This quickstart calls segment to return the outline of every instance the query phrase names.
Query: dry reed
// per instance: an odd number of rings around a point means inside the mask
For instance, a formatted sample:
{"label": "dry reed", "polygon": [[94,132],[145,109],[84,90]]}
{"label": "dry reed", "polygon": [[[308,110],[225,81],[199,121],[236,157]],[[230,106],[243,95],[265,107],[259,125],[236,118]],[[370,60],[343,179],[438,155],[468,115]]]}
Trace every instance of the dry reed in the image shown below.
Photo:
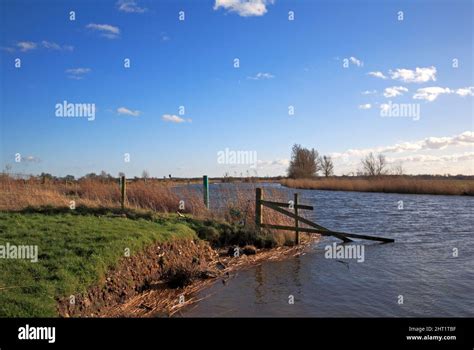
{"label": "dry reed", "polygon": [[286,179],[281,181],[281,184],[288,187],[304,189],[330,190],[347,191],[374,192],[420,194],[451,195],[474,195],[474,179],[439,178],[435,177],[431,178],[423,178],[407,176],[381,176],[379,177],[356,177],[352,178],[346,177],[335,177],[312,179]]}
{"label": "dry reed", "polygon": [[[202,192],[197,187],[187,186],[175,188],[177,184],[172,182],[135,180],[127,182],[127,198],[126,205],[128,209],[146,210],[163,213],[187,213],[199,218],[223,219],[228,222],[242,225],[251,229],[255,229],[255,189],[257,185],[251,186],[233,187],[223,186],[217,190],[220,198],[217,207],[209,210],[203,204]],[[97,179],[83,179],[75,181],[49,180],[43,181],[37,178],[23,179],[16,179],[3,175],[0,179],[0,211],[15,211],[33,207],[36,208],[48,206],[53,207],[70,207],[73,200],[75,207],[83,206],[90,208],[120,208],[120,188],[117,181]],[[293,225],[293,219],[265,208],[263,212],[263,222],[289,226]],[[266,188],[264,191],[266,199],[283,202],[289,201],[286,191],[282,191],[275,188]],[[290,244],[294,238],[293,232],[272,231],[277,244]],[[180,203],[183,199],[184,209],[180,208]]]}

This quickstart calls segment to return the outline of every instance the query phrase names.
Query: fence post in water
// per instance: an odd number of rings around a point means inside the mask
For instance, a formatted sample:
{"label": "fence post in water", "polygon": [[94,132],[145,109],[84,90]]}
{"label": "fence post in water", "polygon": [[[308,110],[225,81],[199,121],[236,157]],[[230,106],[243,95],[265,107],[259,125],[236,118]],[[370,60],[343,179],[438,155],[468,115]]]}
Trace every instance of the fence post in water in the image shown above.
{"label": "fence post in water", "polygon": [[260,188],[256,188],[256,194],[255,213],[255,221],[257,229],[259,229],[261,224],[262,224],[262,207],[263,207],[261,202],[263,199],[262,189]]}
{"label": "fence post in water", "polygon": [[205,175],[203,177],[203,189],[204,203],[207,209],[209,209],[209,188],[208,177],[209,176]]}
{"label": "fence post in water", "polygon": [[295,234],[296,234],[295,238],[295,242],[298,246],[299,242],[299,233],[298,229],[299,225],[298,216],[298,194],[296,193],[294,193],[294,204],[295,222]]}
{"label": "fence post in water", "polygon": [[121,194],[121,209],[123,210],[125,209],[126,191],[126,178],[125,176],[121,176],[120,180]]}

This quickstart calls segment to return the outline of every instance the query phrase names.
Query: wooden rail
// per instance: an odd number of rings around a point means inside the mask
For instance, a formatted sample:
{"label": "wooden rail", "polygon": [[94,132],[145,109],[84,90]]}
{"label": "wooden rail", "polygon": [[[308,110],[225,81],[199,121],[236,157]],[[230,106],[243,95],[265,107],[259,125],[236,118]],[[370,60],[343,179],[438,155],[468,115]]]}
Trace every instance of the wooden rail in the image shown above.
{"label": "wooden rail", "polygon": [[125,209],[126,199],[126,178],[124,175],[120,177],[120,183],[121,201],[121,209],[123,210]]}
{"label": "wooden rail", "polygon": [[[261,188],[256,188],[256,211],[255,219],[257,227],[291,231],[295,231],[295,240],[296,244],[299,244],[299,233],[302,232],[319,234],[325,236],[333,236],[345,242],[352,242],[351,238],[378,241],[385,243],[389,243],[394,242],[394,239],[374,236],[357,234],[334,231],[328,229],[299,215],[298,214],[298,210],[314,210],[312,206],[298,204],[298,194],[294,193],[294,199],[293,203],[285,203],[268,201],[263,199],[263,192]],[[265,206],[277,212],[287,216],[295,220],[295,226],[274,225],[276,224],[263,223],[263,207]],[[307,225],[311,227],[300,227],[300,223]],[[282,208],[294,209],[293,213]]]}

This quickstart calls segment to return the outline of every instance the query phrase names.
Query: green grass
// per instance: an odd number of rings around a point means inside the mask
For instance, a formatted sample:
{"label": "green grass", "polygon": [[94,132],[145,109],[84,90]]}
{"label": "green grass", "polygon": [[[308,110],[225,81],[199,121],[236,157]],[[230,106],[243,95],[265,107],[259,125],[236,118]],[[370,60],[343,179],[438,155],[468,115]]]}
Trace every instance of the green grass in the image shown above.
{"label": "green grass", "polygon": [[214,247],[224,247],[237,245],[242,247],[248,245],[254,245],[258,248],[272,248],[278,245],[274,235],[267,232],[256,232],[252,227],[243,227],[239,225],[216,220],[198,220],[191,218],[187,218],[186,221],[191,228],[196,232],[199,238],[207,241]]}
{"label": "green grass", "polygon": [[136,216],[133,219],[108,215],[101,216],[84,213],[73,213],[66,211],[50,211],[36,212],[10,213],[0,212],[0,245],[4,245],[8,242],[12,245],[38,245],[38,262],[34,263],[28,260],[14,259],[0,259],[0,317],[40,317],[57,316],[56,308],[57,298],[83,292],[89,287],[103,278],[107,269],[114,265],[124,254],[127,247],[131,255],[153,243],[179,238],[196,238],[195,232],[188,223],[182,223],[176,218],[156,218]]}

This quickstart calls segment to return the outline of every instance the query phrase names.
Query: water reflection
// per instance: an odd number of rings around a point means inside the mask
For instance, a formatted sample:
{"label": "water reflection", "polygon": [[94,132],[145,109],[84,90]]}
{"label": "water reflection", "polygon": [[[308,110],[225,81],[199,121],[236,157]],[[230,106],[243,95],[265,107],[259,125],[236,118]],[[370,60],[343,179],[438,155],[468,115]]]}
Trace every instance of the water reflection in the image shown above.
{"label": "water reflection", "polygon": [[255,270],[255,291],[256,303],[263,303],[264,293],[264,280],[263,269],[262,265],[258,265],[254,270]]}
{"label": "water reflection", "polygon": [[[298,190],[302,203],[315,206],[315,212],[308,212],[308,218],[334,230],[377,235],[395,238],[396,242],[391,244],[365,243],[365,262],[348,261],[349,268],[333,259],[324,259],[324,246],[333,242],[332,238],[326,238],[305,255],[278,262],[269,262],[241,272],[225,287],[214,287],[202,293],[215,293],[212,297],[203,301],[185,316],[321,316],[328,317],[441,316],[474,316],[474,259],[474,218],[473,213],[474,197],[414,195]],[[211,190],[211,200],[218,201],[219,193]],[[289,295],[295,296],[295,305],[288,305]],[[295,190],[282,188],[290,198]],[[399,210],[397,204],[401,199],[404,203],[404,210]],[[458,257],[453,257],[453,247],[460,251]],[[398,295],[403,295],[404,303],[398,304]]]}
{"label": "water reflection", "polygon": [[290,262],[293,268],[292,271],[293,269],[292,277],[293,275],[293,284],[297,287],[301,287],[300,276],[301,265],[301,261],[299,256],[296,256],[296,257],[290,260]]}

